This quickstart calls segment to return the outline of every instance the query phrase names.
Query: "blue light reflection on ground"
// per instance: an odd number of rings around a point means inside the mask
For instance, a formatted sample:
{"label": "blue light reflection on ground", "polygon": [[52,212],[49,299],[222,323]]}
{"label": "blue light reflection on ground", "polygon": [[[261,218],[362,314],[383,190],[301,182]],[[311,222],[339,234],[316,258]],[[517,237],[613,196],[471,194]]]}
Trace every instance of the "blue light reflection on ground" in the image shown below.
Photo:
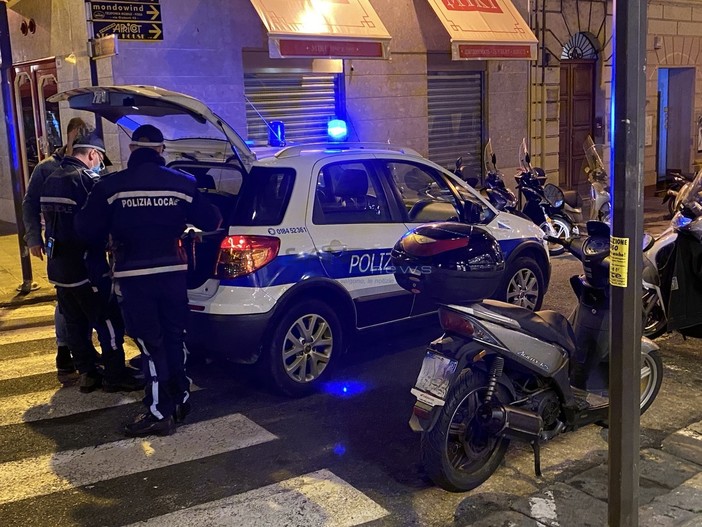
{"label": "blue light reflection on ground", "polygon": [[343,456],[346,452],[346,447],[341,443],[336,443],[333,448],[334,455],[335,454],[339,456]]}
{"label": "blue light reflection on ground", "polygon": [[367,391],[369,386],[365,383],[357,381],[344,380],[342,381],[332,381],[328,382],[323,385],[323,391],[333,396],[344,398],[348,398],[356,396]]}

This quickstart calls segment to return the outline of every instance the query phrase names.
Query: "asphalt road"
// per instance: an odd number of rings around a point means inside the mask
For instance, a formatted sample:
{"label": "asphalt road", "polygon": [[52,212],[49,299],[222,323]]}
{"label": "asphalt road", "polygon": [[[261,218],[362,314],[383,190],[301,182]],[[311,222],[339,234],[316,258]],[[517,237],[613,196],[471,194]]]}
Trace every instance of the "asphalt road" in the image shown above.
{"label": "asphalt road", "polygon": [[[295,401],[280,397],[262,388],[252,368],[199,360],[189,369],[198,388],[193,394],[194,412],[173,437],[125,440],[119,428],[139,410],[138,394],[78,394],[76,388],[58,389],[53,370],[53,345],[48,304],[25,314],[35,323],[45,319],[47,324],[0,333],[0,523],[4,526],[126,525],[147,520],[154,525],[321,525],[424,526],[469,525],[489,512],[476,504],[526,495],[555,482],[562,481],[601,461],[607,455],[606,431],[593,425],[542,445],[542,479],[534,476],[532,450],[513,441],[504,463],[487,483],[470,493],[451,494],[437,488],[427,479],[419,461],[419,438],[407,426],[414,398],[409,392],[418,372],[426,344],[440,333],[436,324],[419,329],[409,326],[367,333],[360,336],[324,391]],[[643,446],[657,446],[665,435],[702,418],[702,373],[697,342],[674,337],[660,339],[666,373],[661,394],[641,421]],[[563,256],[553,259],[553,277],[544,307],[568,314],[575,303],[567,279],[579,269],[572,257]]]}

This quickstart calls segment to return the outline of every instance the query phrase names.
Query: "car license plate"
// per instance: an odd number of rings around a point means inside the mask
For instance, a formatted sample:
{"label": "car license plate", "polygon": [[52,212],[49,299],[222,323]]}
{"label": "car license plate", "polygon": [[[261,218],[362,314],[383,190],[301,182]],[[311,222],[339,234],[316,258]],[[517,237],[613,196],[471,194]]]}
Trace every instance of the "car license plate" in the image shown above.
{"label": "car license plate", "polygon": [[425,357],[415,385],[416,389],[429,393],[445,401],[448,390],[450,381],[456,371],[457,361],[441,356],[429,350]]}

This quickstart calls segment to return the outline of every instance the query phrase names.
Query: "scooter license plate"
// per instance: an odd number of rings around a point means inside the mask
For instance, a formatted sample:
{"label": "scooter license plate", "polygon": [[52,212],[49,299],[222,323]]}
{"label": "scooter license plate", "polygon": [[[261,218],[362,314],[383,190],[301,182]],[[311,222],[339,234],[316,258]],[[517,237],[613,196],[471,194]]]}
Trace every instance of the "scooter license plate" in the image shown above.
{"label": "scooter license plate", "polygon": [[433,395],[445,401],[450,382],[456,370],[457,365],[457,361],[437,354],[429,350],[424,358],[422,366],[415,385],[416,389]]}

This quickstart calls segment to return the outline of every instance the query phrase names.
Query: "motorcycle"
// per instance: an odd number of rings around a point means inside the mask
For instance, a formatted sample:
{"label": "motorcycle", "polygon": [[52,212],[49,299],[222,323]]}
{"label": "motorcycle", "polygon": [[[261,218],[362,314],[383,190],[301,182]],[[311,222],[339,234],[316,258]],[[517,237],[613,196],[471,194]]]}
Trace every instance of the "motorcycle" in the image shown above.
{"label": "motorcycle", "polygon": [[[669,330],[668,321],[671,303],[670,294],[676,290],[675,285],[677,259],[682,257],[678,248],[679,239],[694,246],[700,244],[699,232],[702,227],[702,171],[699,171],[694,179],[686,183],[684,189],[679,193],[680,199],[677,211],[673,217],[670,226],[656,239],[645,235],[643,259],[644,263],[643,276],[643,333],[650,338],[656,338]],[[696,287],[687,287],[686,292],[691,295],[699,294]],[[696,337],[692,330],[683,328],[681,333]]]}
{"label": "motorcycle", "polygon": [[[447,223],[421,226],[407,233],[396,245],[392,253],[397,284],[417,294],[428,294],[441,303],[439,317],[444,334],[428,346],[416,383],[411,392],[416,398],[410,422],[412,430],[421,434],[421,455],[426,472],[435,483],[446,490],[460,492],[471,490],[486,481],[499,466],[511,439],[524,440],[533,447],[535,474],[540,475],[540,444],[592,422],[606,427],[608,416],[608,363],[609,287],[608,283],[609,225],[591,220],[587,225],[587,236],[563,240],[552,237],[550,241],[560,244],[582,262],[584,274],[570,278],[578,303],[569,320],[555,311],[532,312],[523,308],[488,299],[505,265],[497,243],[482,227]],[[641,341],[641,413],[645,412],[656,398],[661,385],[663,368],[656,344],[644,337]]]}
{"label": "motorcycle", "polygon": [[687,191],[695,177],[691,176],[676,170],[669,173],[668,184],[662,203],[667,205],[669,214],[672,218],[679,208],[680,204],[684,198]]}
{"label": "motorcycle", "polygon": [[610,184],[609,177],[605,169],[602,159],[602,145],[596,145],[589,135],[583,144],[583,148],[585,155],[583,170],[586,175],[591,185],[591,198],[590,219],[607,223],[611,223]]}
{"label": "motorcycle", "polygon": [[[544,231],[546,235],[561,239],[566,239],[579,234],[579,229],[576,219],[568,216],[565,209],[565,195],[559,187],[550,183],[544,185],[546,178],[544,171],[540,168],[535,168],[531,166],[529,153],[526,146],[527,141],[523,140],[520,149],[520,159],[521,173],[515,176],[521,204],[523,197],[526,201],[521,211]],[[562,254],[565,250],[559,243],[549,243],[549,254],[554,255]]]}

